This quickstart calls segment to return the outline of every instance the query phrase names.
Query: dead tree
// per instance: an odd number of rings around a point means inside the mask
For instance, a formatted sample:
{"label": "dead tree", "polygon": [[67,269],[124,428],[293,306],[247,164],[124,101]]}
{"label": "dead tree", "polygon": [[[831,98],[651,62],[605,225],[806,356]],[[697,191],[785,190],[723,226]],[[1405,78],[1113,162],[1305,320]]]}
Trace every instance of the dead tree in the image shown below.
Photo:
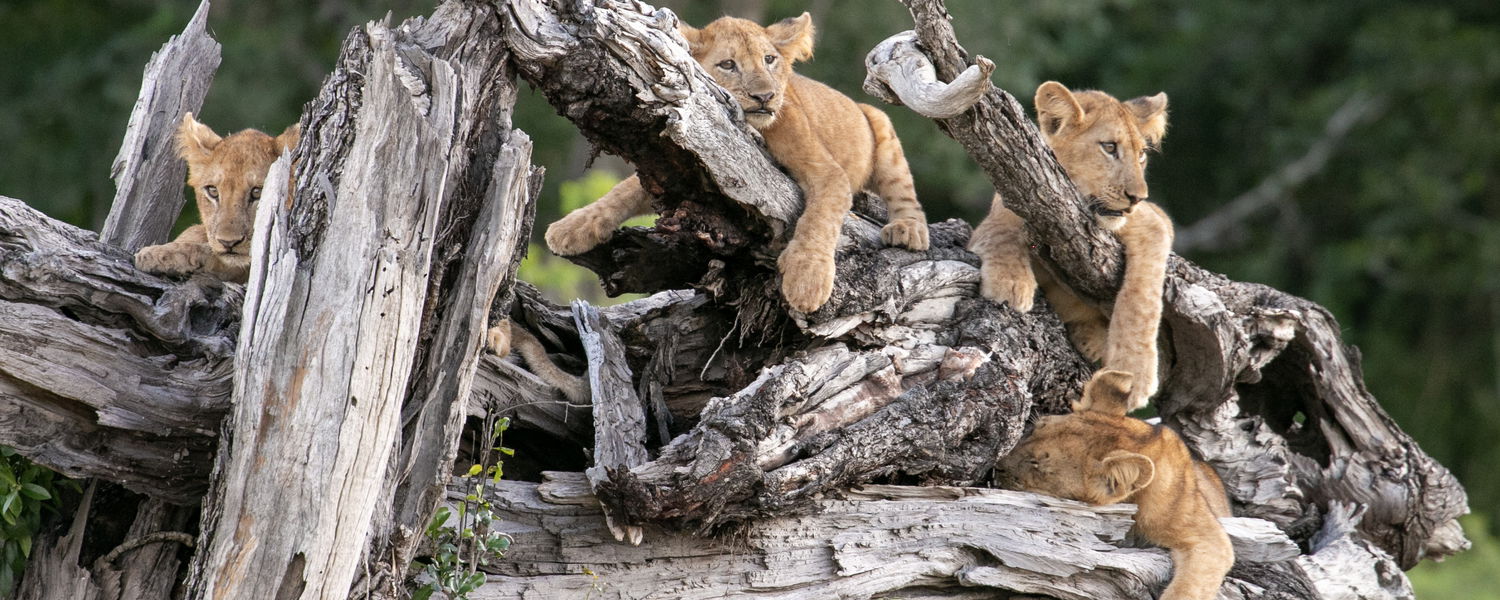
{"label": "dead tree", "polygon": [[[456,453],[466,411],[513,415],[519,439],[542,449],[507,472],[592,466],[489,490],[517,542],[480,597],[550,597],[571,590],[607,597],[976,597],[1138,598],[1158,588],[1168,569],[1163,551],[1119,548],[1130,507],[1095,507],[979,488],[1034,414],[1063,412],[1091,371],[1045,306],[1025,315],[980,298],[966,223],[934,223],[929,252],[880,247],[877,213],[846,218],[833,299],[815,314],[789,314],[780,300],[773,260],[801,208],[796,184],[777,167],[731,101],[686,53],[671,14],[634,0],[472,0],[443,3],[431,17],[352,32],[335,69],[303,117],[303,143],[275,166],[257,222],[256,265],[249,285],[164,280],[133,270],[126,252],[6,199],[0,201],[0,443],[70,475],[93,477],[165,503],[202,505],[187,591],[191,597],[399,597]],[[1380,598],[1410,596],[1401,568],[1463,548],[1455,517],[1467,510],[1458,483],[1399,430],[1361,386],[1357,353],[1341,344],[1333,317],[1319,306],[1265,287],[1234,282],[1174,257],[1165,294],[1163,414],[1226,478],[1241,518],[1231,523],[1241,559],[1221,597]],[[1026,223],[1041,258],[1056,276],[1105,308],[1117,290],[1122,263],[1117,242],[1097,228],[1013,98],[989,84],[987,61],[968,58],[954,39],[940,1],[909,0],[917,29],[872,51],[870,89],[928,113],[972,155]],[[525,135],[510,124],[517,75],[536,87],[598,147],[633,161],[662,214],[655,228],[624,231],[576,261],[597,271],[610,291],[654,292],[652,297],[604,309],[553,307],[512,277],[531,226],[536,180]],[[26,588],[43,598],[68,580],[67,598],[165,598],[171,589],[119,586],[170,565],[131,558],[155,530],[193,529],[189,520],[141,509],[140,529],[108,556],[85,556],[90,492],[71,528],[42,540]],[[479,336],[492,312],[537,332],[561,362],[587,366],[594,406],[575,406],[515,363],[479,356]]]}

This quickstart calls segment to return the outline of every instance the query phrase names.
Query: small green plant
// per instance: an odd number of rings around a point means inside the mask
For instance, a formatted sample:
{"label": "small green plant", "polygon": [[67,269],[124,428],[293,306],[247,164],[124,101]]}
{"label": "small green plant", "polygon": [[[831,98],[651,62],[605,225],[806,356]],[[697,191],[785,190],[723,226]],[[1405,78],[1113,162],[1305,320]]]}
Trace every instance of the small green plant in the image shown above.
{"label": "small green plant", "polygon": [[469,594],[484,584],[487,576],[478,569],[501,557],[513,541],[508,535],[490,529],[496,519],[493,509],[485,494],[486,485],[499,483],[503,475],[503,456],[512,456],[514,451],[501,445],[502,434],[510,426],[509,418],[486,417],[480,433],[483,443],[478,461],[458,478],[464,482],[465,496],[456,506],[457,522],[449,526],[448,521],[454,517],[454,510],[446,506],[439,507],[426,529],[426,534],[433,545],[431,560],[423,568],[422,573],[428,581],[413,594],[413,600],[428,600],[438,591],[451,600],[467,600]]}
{"label": "small green plant", "polygon": [[29,559],[34,536],[41,528],[43,510],[55,511],[57,492],[63,487],[78,488],[77,483],[58,476],[51,470],[30,462],[11,448],[0,446],[0,599],[12,594]]}

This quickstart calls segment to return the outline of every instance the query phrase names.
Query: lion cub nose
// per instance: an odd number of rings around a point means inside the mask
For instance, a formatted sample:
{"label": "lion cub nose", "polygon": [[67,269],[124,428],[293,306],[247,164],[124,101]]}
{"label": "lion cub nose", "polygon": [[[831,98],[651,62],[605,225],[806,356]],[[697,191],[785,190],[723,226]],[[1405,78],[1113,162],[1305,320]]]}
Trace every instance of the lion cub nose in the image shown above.
{"label": "lion cub nose", "polygon": [[238,245],[244,241],[246,237],[242,236],[237,238],[218,238],[220,245],[227,251],[231,251]]}
{"label": "lion cub nose", "polygon": [[763,104],[765,104],[775,97],[775,92],[763,92],[765,93],[754,94],[750,94],[751,98]]}
{"label": "lion cub nose", "polygon": [[1131,206],[1134,206],[1147,198],[1145,195],[1139,196],[1127,192],[1126,195]]}

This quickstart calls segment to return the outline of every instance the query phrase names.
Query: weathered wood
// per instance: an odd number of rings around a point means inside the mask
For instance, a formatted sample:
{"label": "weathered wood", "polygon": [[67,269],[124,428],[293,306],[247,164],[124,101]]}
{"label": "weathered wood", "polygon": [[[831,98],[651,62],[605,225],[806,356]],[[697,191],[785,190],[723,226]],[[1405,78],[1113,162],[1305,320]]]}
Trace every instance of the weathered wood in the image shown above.
{"label": "weathered wood", "polygon": [[147,63],[140,93],[135,103],[121,148],[111,167],[111,176],[116,182],[116,196],[100,234],[102,240],[132,253],[141,247],[166,242],[185,201],[182,191],[186,175],[186,163],[176,158],[174,135],[185,113],[199,111],[220,61],[220,45],[206,32],[210,0],[202,0],[183,32],[171,38]]}
{"label": "weathered wood", "polygon": [[932,118],[948,118],[960,114],[976,103],[989,88],[989,78],[995,68],[993,61],[980,57],[950,83],[939,82],[930,61],[904,59],[895,55],[903,53],[919,53],[914,32],[903,32],[884,41],[868,54],[866,60],[867,75],[863,90],[891,104],[908,106],[917,113]]}
{"label": "weathered wood", "polygon": [[[645,463],[649,458],[645,447],[646,429],[645,410],[635,392],[623,345],[597,309],[582,300],[572,302],[572,315],[588,360],[588,380],[592,398],[594,429],[593,465],[584,472],[594,490],[608,481],[610,473],[629,469]],[[642,542],[642,528],[623,522],[611,509],[605,509],[606,523],[617,540],[628,540],[634,545]]]}
{"label": "weathered wood", "polygon": [[242,289],[200,278],[177,283],[135,270],[124,251],[99,242],[94,234],[54,221],[16,200],[0,197],[0,444],[11,446],[32,460],[74,477],[97,477],[149,495],[181,503],[193,503],[201,496],[213,450],[215,429],[229,404],[231,359]]}
{"label": "weathered wood", "polygon": [[[1425,556],[1443,556],[1465,546],[1450,534],[1455,517],[1468,512],[1463,490],[1450,473],[1420,450],[1362,387],[1356,353],[1342,345],[1335,320],[1316,304],[1262,286],[1233,282],[1174,257],[1169,264],[1163,320],[1164,354],[1181,358],[1168,361],[1156,407],[1224,476],[1232,495],[1253,515],[1269,518],[1305,537],[1318,518],[1315,504],[1336,500],[1369,503],[1380,517],[1362,520],[1360,530],[1408,568]],[[1062,281],[1107,307],[1122,273],[1118,242],[1095,226],[1082,209],[1084,205],[1012,97],[993,87],[971,109],[955,117],[937,120],[941,130],[960,142],[985,171],[1010,208],[1024,218],[1038,257]],[[939,78],[950,77],[969,65],[939,0],[905,0],[916,20],[921,52],[886,53],[893,60],[932,61]],[[871,73],[926,73],[920,66],[886,67]],[[1294,424],[1298,413],[1305,415],[1308,425]],[[910,37],[888,42],[909,45]]]}
{"label": "weathered wood", "polygon": [[[495,23],[493,9],[484,3],[447,3],[429,19],[414,19],[397,28],[375,23],[347,38],[338,66],[303,120],[303,141],[292,169],[286,156],[273,165],[257,225],[241,345],[237,352],[235,406],[229,437],[222,440],[214,491],[204,509],[203,536],[189,583],[190,595],[206,598],[348,598],[360,576],[359,595],[394,596],[404,578],[409,544],[436,505],[421,506],[432,485],[447,475],[490,301],[516,255],[518,236],[476,227],[517,227],[528,218],[529,139],[492,120],[514,99],[507,79],[490,80],[505,57],[484,30]],[[403,433],[448,435],[451,439],[402,440]],[[413,427],[403,428],[403,409],[419,417]],[[435,341],[454,347],[418,346]]]}
{"label": "weathered wood", "polygon": [[[869,486],[817,502],[817,510],[806,516],[770,518],[749,524],[730,540],[703,539],[650,527],[647,545],[633,546],[612,542],[582,474],[551,473],[544,484],[504,482],[489,494],[516,540],[505,561],[496,565],[488,583],[473,596],[477,599],[552,598],[589,594],[596,598],[856,598],[889,597],[969,598],[974,587],[986,590],[985,599],[1016,592],[1073,600],[1105,600],[1149,597],[1170,578],[1170,561],[1164,550],[1121,547],[1135,508],[1130,505],[1090,506],[1034,494],[977,488]],[[1256,566],[1299,582],[1298,548],[1269,522],[1255,519],[1225,519],[1242,567]],[[1224,599],[1276,597],[1277,588],[1231,576],[1219,596]]]}

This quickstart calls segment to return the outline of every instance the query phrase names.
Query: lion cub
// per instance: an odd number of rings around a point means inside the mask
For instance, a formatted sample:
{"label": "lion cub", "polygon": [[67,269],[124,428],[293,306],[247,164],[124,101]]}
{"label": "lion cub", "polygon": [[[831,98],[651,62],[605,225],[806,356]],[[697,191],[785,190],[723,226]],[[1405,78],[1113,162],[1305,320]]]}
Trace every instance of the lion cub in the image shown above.
{"label": "lion cub", "polygon": [[141,248],[134,257],[135,266],[145,271],[165,275],[187,275],[202,271],[225,281],[245,282],[248,278],[250,259],[248,253],[253,230],[255,208],[269,167],[282,152],[296,145],[300,130],[295,124],[275,138],[251,128],[222,138],[187,112],[176,134],[178,155],[189,164],[188,184],[193,187],[201,222],[186,229],[173,242]]}
{"label": "lion cub", "polygon": [[1165,133],[1167,96],[1163,93],[1122,102],[1098,90],[1074,93],[1058,82],[1045,82],[1036,90],[1035,101],[1040,132],[1079,191],[1088,199],[1099,225],[1115,233],[1124,246],[1126,262],[1124,280],[1110,315],[1089,304],[1043,269],[1035,267],[1021,218],[1005,207],[999,194],[994,197],[990,213],[974,232],[969,248],[981,258],[981,294],[1025,313],[1031,309],[1038,285],[1066,326],[1075,345],[1085,357],[1108,368],[1131,373],[1136,377],[1128,405],[1130,411],[1143,407],[1159,388],[1157,342],[1167,258],[1174,238],[1170,220],[1158,205],[1145,201],[1149,193],[1144,177],[1147,151],[1157,147]]}
{"label": "lion cub", "polygon": [[[794,310],[811,313],[829,300],[834,281],[834,254],[843,218],[851,206],[853,192],[867,189],[885,200],[890,218],[882,233],[883,242],[921,251],[929,247],[926,217],[917,201],[908,165],[888,117],[872,106],[861,104],[823,84],[792,72],[792,63],[812,58],[814,30],[809,14],[764,27],[743,19],[723,17],[700,29],[678,25],[693,57],[738,101],[747,122],[762,133],[772,155],[790,171],[804,193],[806,204],[791,240],[778,259],[783,295]],[[561,256],[581,254],[606,241],[617,227],[629,217],[652,212],[651,199],[635,176],[630,176],[597,201],[552,224],[544,235],[550,249]]]}
{"label": "lion cub", "polygon": [[1040,418],[1032,433],[998,464],[998,477],[1003,487],[1038,492],[1097,505],[1125,502],[1138,504],[1133,533],[1170,550],[1175,574],[1160,600],[1210,600],[1215,598],[1225,575],[1234,563],[1233,547],[1218,518],[1232,516],[1221,478],[1205,463],[1195,460],[1179,436],[1168,428],[1125,416],[1133,375],[1118,371],[1100,371],[1087,383],[1082,398],[1073,404],[1073,414]]}

